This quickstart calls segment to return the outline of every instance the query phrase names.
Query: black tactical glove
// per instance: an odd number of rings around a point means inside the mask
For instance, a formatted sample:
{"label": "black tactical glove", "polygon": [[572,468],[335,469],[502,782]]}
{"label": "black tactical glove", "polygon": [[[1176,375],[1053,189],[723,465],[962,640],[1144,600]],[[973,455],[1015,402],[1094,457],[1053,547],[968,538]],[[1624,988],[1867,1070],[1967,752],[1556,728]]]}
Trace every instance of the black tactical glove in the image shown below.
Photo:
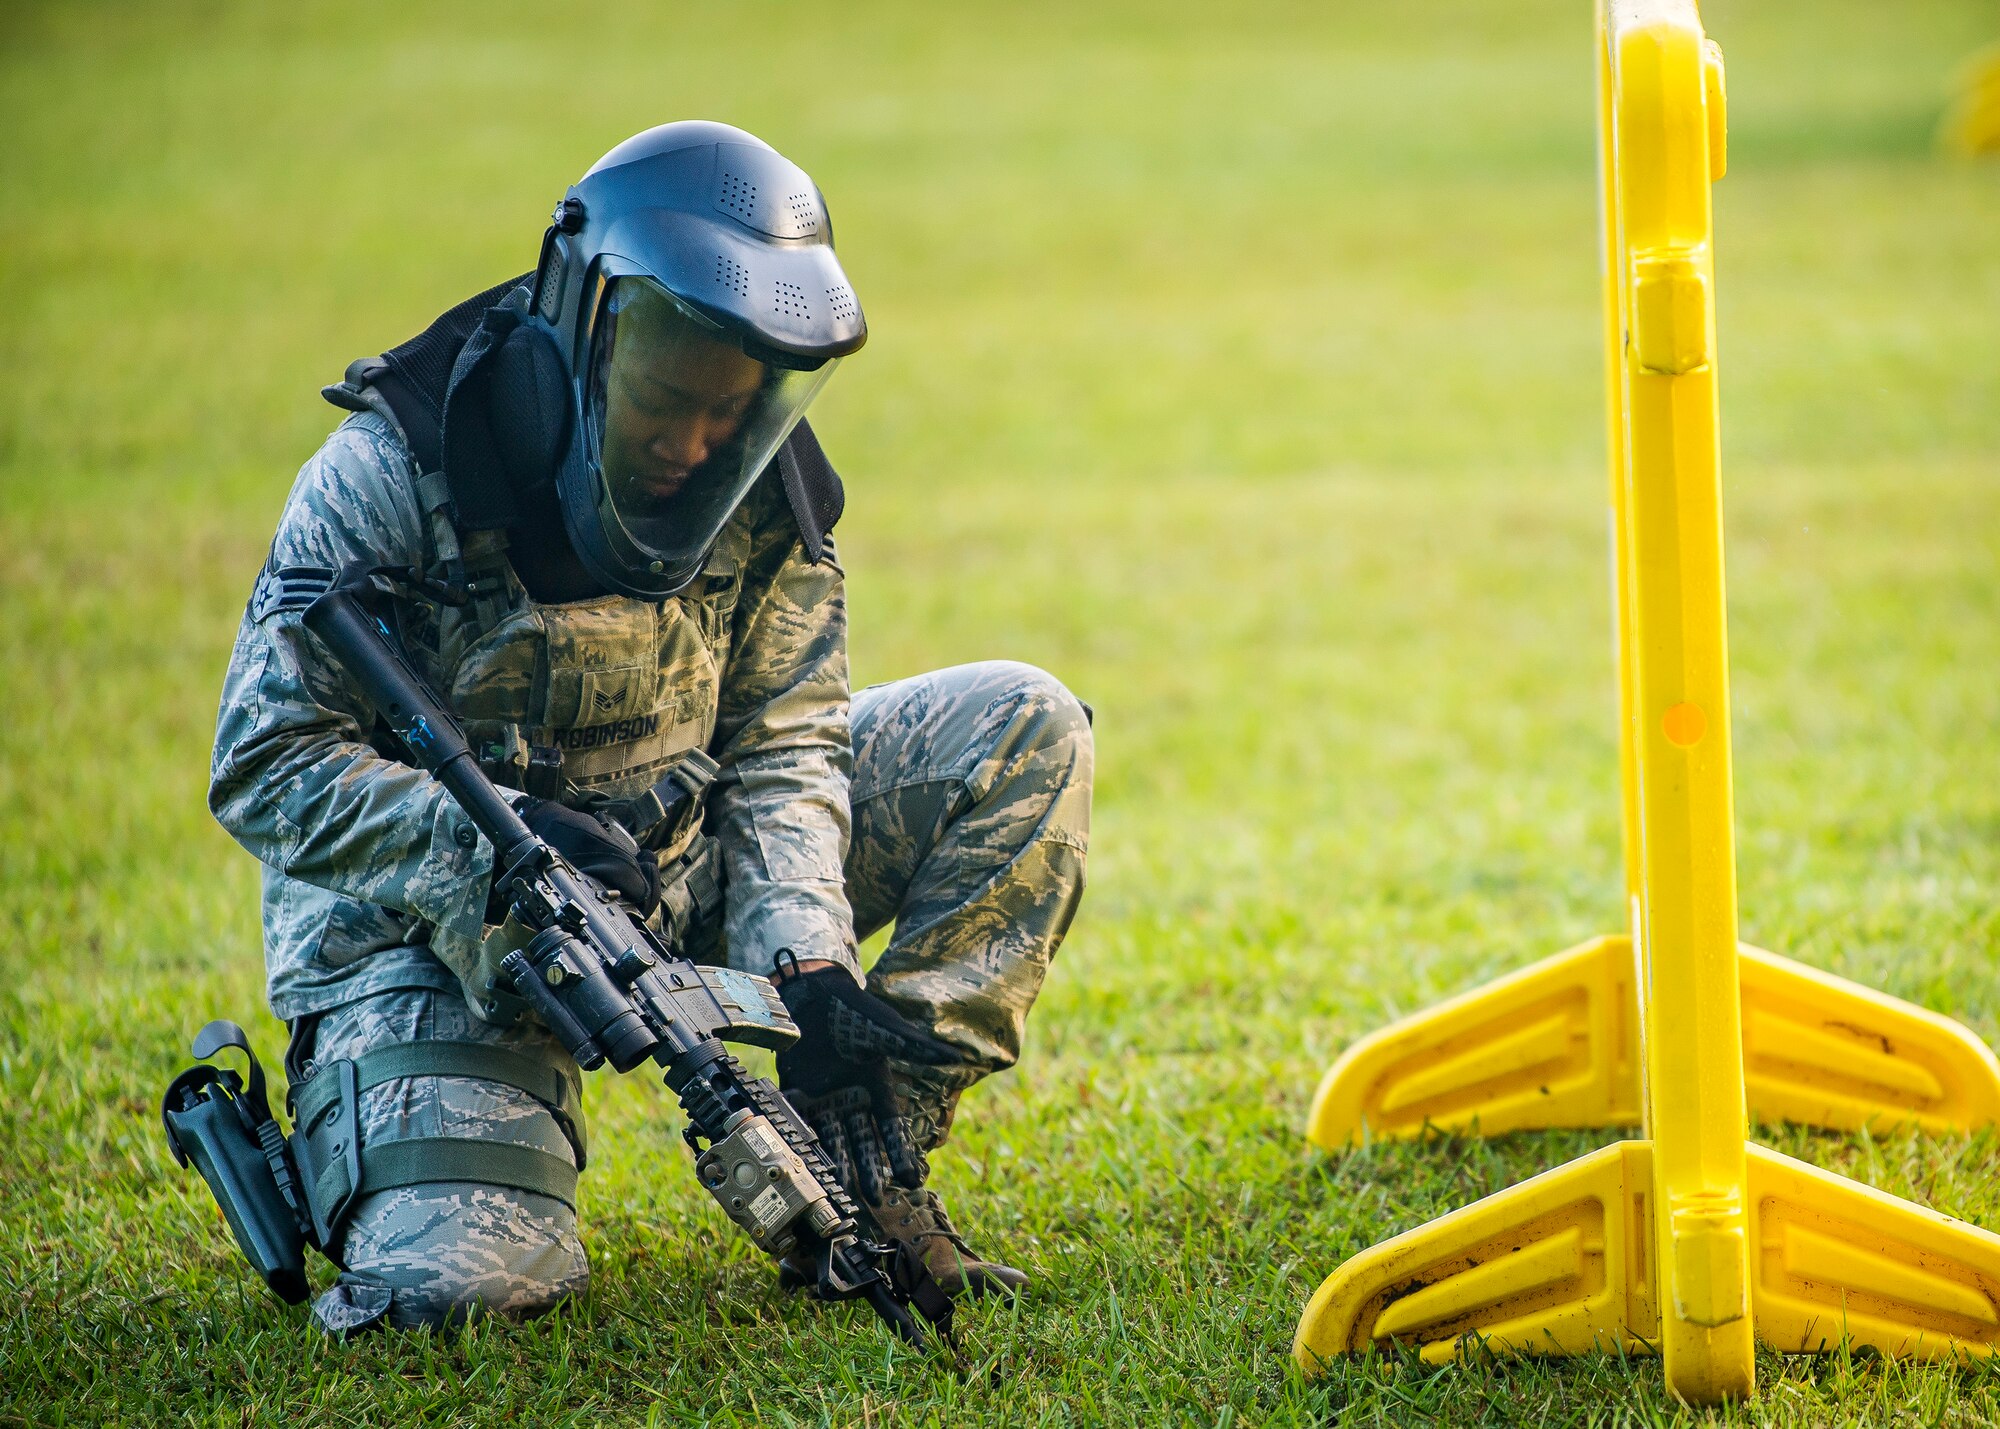
{"label": "black tactical glove", "polygon": [[[640,848],[629,833],[614,821],[574,810],[554,801],[530,798],[521,803],[518,812],[532,833],[546,842],[579,872],[617,893],[642,916],[649,916],[660,903],[661,875],[654,853]],[[494,898],[503,905],[488,912],[505,916],[505,900],[496,888]]]}
{"label": "black tactical glove", "polygon": [[776,1057],[780,1088],[813,1129],[846,1188],[866,1204],[883,1203],[892,1185],[920,1188],[929,1172],[925,1153],[935,1142],[935,1109],[926,1107],[922,1092],[898,1066],[948,1067],[961,1061],[959,1054],[864,988],[843,966],[785,974],[782,963],[775,986],[802,1035],[799,1041]]}

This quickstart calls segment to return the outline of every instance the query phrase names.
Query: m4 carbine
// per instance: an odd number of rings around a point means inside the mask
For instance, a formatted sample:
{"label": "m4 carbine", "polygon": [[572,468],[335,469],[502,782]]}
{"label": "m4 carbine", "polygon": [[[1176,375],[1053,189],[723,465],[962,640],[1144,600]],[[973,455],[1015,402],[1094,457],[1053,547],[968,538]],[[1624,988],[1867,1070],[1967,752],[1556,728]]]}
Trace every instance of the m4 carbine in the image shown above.
{"label": "m4 carbine", "polygon": [[696,1176],[758,1247],[811,1269],[814,1294],[828,1300],[862,1298],[910,1344],[925,1343],[919,1315],[949,1341],[951,1302],[918,1263],[862,1236],[858,1211],[806,1124],[769,1080],[752,1076],[721,1045],[727,1040],[781,1051],[799,1035],[771,985],[763,977],[693,964],[680,956],[615,894],[578,873],[528,827],[482,770],[452,716],[405,656],[376,602],[405,589],[388,574],[353,565],[303,613],[303,623],[334,653],[414,759],[437,778],[495,849],[495,886],[533,938],[501,963],[513,987],[586,1071],[607,1063],[623,1073],[650,1059],[661,1066],[689,1121],[683,1135],[697,1156]]}

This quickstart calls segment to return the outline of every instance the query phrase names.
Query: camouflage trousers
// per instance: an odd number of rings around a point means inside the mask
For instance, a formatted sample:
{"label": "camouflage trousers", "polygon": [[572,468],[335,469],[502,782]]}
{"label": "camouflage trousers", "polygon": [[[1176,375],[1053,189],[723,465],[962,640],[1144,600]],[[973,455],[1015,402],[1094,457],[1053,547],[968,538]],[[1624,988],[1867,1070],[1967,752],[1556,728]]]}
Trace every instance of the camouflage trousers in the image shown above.
{"label": "camouflage trousers", "polygon": [[[870,988],[960,1051],[965,1063],[935,1087],[941,1112],[930,1140],[941,1141],[959,1090],[1018,1059],[1026,1018],[1082,895],[1094,756],[1086,712],[1058,681],[1028,665],[987,661],[864,689],[853,696],[852,832],[844,872],[859,937],[894,923],[890,943],[867,975]],[[584,1287],[589,1273],[574,1211],[558,1200],[509,1187],[447,1181],[392,1189],[358,1197],[335,1251],[344,1273],[313,1307],[320,1325],[340,1334],[375,1326],[438,1327],[480,1313],[536,1315]],[[429,1076],[396,1079],[361,1093],[363,1143],[440,1136],[508,1141],[575,1160],[555,1116],[525,1091],[476,1078]],[[368,996],[294,1028],[296,1056],[321,1065],[387,1044],[429,1039],[490,1042],[545,1059],[565,1056],[546,1032],[531,1023],[508,1029],[477,1021],[457,994],[402,989]]]}

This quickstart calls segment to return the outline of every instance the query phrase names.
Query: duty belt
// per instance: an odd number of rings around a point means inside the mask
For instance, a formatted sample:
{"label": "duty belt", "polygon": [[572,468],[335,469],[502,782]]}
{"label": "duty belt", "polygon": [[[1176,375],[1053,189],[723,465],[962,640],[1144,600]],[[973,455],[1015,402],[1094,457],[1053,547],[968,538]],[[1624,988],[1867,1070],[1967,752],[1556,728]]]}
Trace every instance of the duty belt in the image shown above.
{"label": "duty belt", "polygon": [[719,764],[701,749],[690,749],[652,786],[636,798],[607,805],[601,810],[622,824],[641,846],[658,850],[672,846],[692,823],[691,814],[697,818],[707,792],[719,773]]}
{"label": "duty belt", "polygon": [[[587,805],[589,811],[607,816],[622,826],[642,848],[658,853],[662,887],[659,916],[662,932],[689,958],[699,961],[718,944],[725,885],[725,869],[718,841],[698,832],[706,794],[719,774],[719,764],[701,749],[690,749],[653,785],[635,798]],[[541,798],[557,798],[562,790],[562,764],[559,750],[537,748],[530,752],[524,791]]]}
{"label": "duty belt", "polygon": [[[674,847],[698,821],[706,793],[719,775],[719,764],[701,748],[690,748],[649,788],[634,798],[586,803],[588,810],[615,818],[641,846],[657,851]],[[496,783],[518,788],[536,798],[566,803],[568,765],[562,751],[552,746],[523,747],[513,726],[509,738],[490,743],[480,765]]]}

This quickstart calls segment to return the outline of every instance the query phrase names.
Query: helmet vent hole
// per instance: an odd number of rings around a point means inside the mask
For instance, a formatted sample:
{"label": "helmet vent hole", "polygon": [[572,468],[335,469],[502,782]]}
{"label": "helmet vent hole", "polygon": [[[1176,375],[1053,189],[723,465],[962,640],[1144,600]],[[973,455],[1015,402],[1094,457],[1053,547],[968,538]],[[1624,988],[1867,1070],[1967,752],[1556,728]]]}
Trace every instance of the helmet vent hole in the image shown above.
{"label": "helmet vent hole", "polygon": [[778,312],[785,316],[809,321],[811,314],[807,305],[805,291],[801,286],[778,280],[774,286],[774,302]]}
{"label": "helmet vent hole", "polygon": [[838,321],[847,321],[857,316],[858,310],[851,290],[844,285],[836,285],[825,290],[825,295],[834,319]]}
{"label": "helmet vent hole", "polygon": [[814,194],[810,192],[797,192],[787,196],[786,205],[790,213],[794,232],[787,236],[806,237],[816,234],[820,228],[819,206]]}
{"label": "helmet vent hole", "polygon": [[722,176],[722,189],[719,201],[719,206],[747,222],[754,220],[757,191],[756,185],[732,172],[725,172]]}
{"label": "helmet vent hole", "polygon": [[749,275],[746,267],[723,255],[717,254],[715,282],[731,290],[739,297],[747,298],[750,294]]}

